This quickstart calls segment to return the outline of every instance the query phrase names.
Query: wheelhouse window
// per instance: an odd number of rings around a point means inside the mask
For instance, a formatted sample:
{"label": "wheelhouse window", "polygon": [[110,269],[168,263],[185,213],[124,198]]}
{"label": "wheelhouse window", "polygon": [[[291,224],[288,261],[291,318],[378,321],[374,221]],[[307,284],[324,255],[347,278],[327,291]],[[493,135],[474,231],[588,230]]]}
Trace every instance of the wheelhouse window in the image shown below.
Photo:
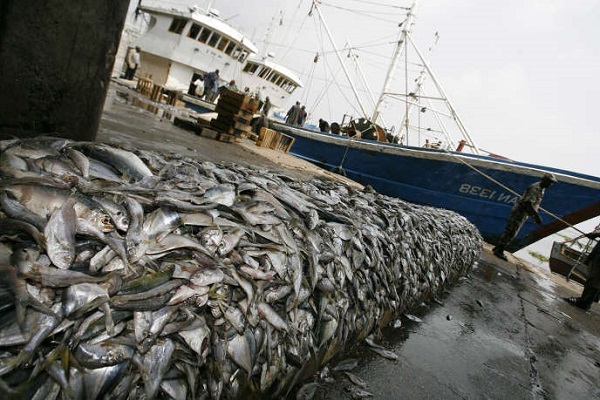
{"label": "wheelhouse window", "polygon": [[276,84],[276,85],[281,87],[283,82],[284,82],[285,79],[284,79],[281,75],[275,84]]}
{"label": "wheelhouse window", "polygon": [[174,18],[168,30],[173,33],[180,34],[182,33],[187,23],[187,20],[182,18]]}
{"label": "wheelhouse window", "polygon": [[194,39],[196,39],[202,28],[201,26],[195,23],[193,23],[190,28],[188,33],[188,37]]}
{"label": "wheelhouse window", "polygon": [[258,76],[261,78],[265,78],[265,77],[271,70],[269,68],[263,67],[261,71],[259,72]]}
{"label": "wheelhouse window", "polygon": [[204,27],[198,38],[198,41],[202,43],[206,43],[211,35],[212,33],[213,32],[209,29],[205,27]]}
{"label": "wheelhouse window", "polygon": [[237,61],[241,63],[245,62],[246,59],[248,55],[248,52],[244,51],[242,51]]}
{"label": "wheelhouse window", "polygon": [[221,37],[221,35],[216,33],[217,32],[213,32],[213,34],[210,38],[208,42],[208,45],[215,48],[218,42]]}
{"label": "wheelhouse window", "polygon": [[219,42],[217,46],[217,49],[221,51],[225,51],[224,50],[229,42],[229,39],[227,39],[223,37]]}
{"label": "wheelhouse window", "polygon": [[236,47],[236,45],[235,43],[230,41],[226,48],[224,52],[228,55],[230,55],[231,56],[233,52]]}
{"label": "wheelhouse window", "polygon": [[255,63],[251,62],[248,62],[244,68],[243,71],[251,75],[252,75],[256,72],[259,67],[259,65]]}

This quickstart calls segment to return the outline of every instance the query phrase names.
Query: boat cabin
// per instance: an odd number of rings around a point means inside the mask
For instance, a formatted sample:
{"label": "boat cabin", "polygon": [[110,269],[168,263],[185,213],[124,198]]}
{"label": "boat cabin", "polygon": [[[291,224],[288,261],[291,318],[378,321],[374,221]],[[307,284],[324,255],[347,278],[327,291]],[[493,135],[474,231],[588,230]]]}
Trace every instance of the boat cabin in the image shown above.
{"label": "boat cabin", "polygon": [[190,84],[196,77],[215,70],[219,70],[220,84],[235,80],[240,89],[248,88],[255,93],[260,91],[262,98],[269,96],[274,106],[282,106],[297,87],[302,86],[300,79],[290,70],[263,57],[258,57],[258,48],[243,34],[227,23],[217,18],[214,12],[201,12],[196,8],[181,9],[149,6],[141,6],[140,10],[148,15],[149,21],[147,30],[140,38],[137,44],[141,49],[141,65],[138,72],[139,76],[149,77],[156,84],[168,90],[187,92]]}

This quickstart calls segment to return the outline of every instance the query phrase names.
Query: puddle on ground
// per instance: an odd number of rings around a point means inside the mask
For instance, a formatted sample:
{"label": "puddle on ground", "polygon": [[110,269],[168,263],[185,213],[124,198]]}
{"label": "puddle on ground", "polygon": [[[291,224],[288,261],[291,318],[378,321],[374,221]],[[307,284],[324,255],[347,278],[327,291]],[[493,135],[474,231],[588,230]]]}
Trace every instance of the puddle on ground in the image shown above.
{"label": "puddle on ground", "polygon": [[107,96],[107,106],[112,102],[124,101],[125,103],[149,112],[156,115],[161,119],[173,122],[176,115],[175,107],[160,103],[157,103],[147,98],[137,95],[137,93],[129,93],[117,90],[114,92],[109,92]]}

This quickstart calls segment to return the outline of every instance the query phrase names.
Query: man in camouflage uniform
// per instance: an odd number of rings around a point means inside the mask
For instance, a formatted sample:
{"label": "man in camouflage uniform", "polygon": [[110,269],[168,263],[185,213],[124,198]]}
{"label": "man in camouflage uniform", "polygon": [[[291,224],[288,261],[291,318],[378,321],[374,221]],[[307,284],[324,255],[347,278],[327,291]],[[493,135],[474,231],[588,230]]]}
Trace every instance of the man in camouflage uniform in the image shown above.
{"label": "man in camouflage uniform", "polygon": [[552,173],[546,173],[539,182],[531,184],[513,208],[509,217],[504,231],[499,241],[493,250],[494,255],[504,260],[507,260],[504,251],[517,234],[521,227],[530,216],[534,218],[537,225],[542,223],[541,218],[537,211],[541,203],[546,188],[550,187],[551,183],[558,182]]}
{"label": "man in camouflage uniform", "polygon": [[[600,242],[595,245],[585,261],[590,268],[590,274],[584,285],[584,289],[580,297],[571,297],[565,298],[566,301],[584,310],[589,310],[593,302],[600,300]],[[600,231],[595,231],[586,235],[588,238],[593,239],[600,237]]]}

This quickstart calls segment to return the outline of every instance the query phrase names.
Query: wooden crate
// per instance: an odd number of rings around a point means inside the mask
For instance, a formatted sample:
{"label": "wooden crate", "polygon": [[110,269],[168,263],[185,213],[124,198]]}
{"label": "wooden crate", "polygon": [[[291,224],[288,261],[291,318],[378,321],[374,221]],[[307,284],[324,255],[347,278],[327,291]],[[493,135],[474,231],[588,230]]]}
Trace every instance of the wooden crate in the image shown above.
{"label": "wooden crate", "polygon": [[293,137],[271,129],[262,127],[258,138],[256,141],[257,146],[266,147],[278,151],[288,152],[292,146],[295,140]]}
{"label": "wooden crate", "polygon": [[153,81],[151,79],[147,78],[139,78],[137,82],[136,89],[139,93],[145,96],[149,97],[151,96],[154,85]]}
{"label": "wooden crate", "polygon": [[221,93],[217,105],[221,105],[222,108],[226,108],[234,112],[240,110],[244,110],[253,113],[257,111],[259,103],[257,99],[247,96],[239,92],[227,89],[224,89]]}
{"label": "wooden crate", "polygon": [[296,139],[288,135],[281,133],[280,134],[277,141],[277,142],[273,144],[271,148],[274,150],[278,151],[282,151],[286,153],[290,150],[295,140]]}
{"label": "wooden crate", "polygon": [[219,132],[215,130],[205,127],[203,128],[202,128],[200,132],[200,136],[209,138],[214,139],[218,139],[219,135]]}
{"label": "wooden crate", "polygon": [[219,136],[219,141],[227,143],[232,143],[236,142],[236,136],[224,133],[220,133]]}
{"label": "wooden crate", "polygon": [[268,128],[262,127],[260,131],[258,139],[256,142],[256,146],[271,148],[273,142],[276,142],[278,139],[279,132]]}

